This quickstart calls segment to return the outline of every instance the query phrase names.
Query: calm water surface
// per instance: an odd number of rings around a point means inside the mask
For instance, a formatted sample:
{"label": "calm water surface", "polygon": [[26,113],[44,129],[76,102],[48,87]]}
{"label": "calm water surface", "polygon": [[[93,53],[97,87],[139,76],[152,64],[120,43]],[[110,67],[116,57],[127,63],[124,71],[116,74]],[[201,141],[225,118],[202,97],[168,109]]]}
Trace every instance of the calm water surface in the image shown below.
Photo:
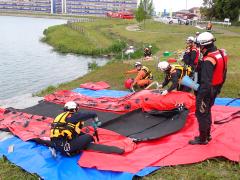
{"label": "calm water surface", "polygon": [[43,30],[49,26],[66,23],[65,20],[46,19],[22,17],[14,17],[0,16],[0,100],[6,99],[29,93],[34,93],[49,86],[72,80],[85,74],[88,72],[87,66],[89,62],[95,61],[100,65],[104,65],[108,60],[100,58],[95,59],[91,57],[77,56],[69,54],[67,55],[63,55],[53,51],[51,46],[41,42],[40,40],[43,36]]}

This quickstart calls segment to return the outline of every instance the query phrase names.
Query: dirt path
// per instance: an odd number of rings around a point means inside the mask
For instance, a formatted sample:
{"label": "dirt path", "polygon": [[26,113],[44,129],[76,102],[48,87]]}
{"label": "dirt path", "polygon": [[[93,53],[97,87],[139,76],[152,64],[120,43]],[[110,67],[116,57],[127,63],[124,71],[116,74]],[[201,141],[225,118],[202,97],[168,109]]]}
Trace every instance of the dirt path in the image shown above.
{"label": "dirt path", "polygon": [[[218,33],[223,34],[229,36],[240,36],[240,33],[235,32],[228,30],[225,28],[224,28],[213,26],[213,33]],[[196,28],[203,29],[205,29],[205,27],[197,26],[196,27]]]}
{"label": "dirt path", "polygon": [[213,30],[214,31],[219,33],[223,33],[224,35],[233,36],[240,36],[240,33],[229,31],[229,30],[218,27],[214,27]]}
{"label": "dirt path", "polygon": [[128,26],[127,25],[126,30],[131,31],[141,31],[141,30],[138,25],[139,24],[135,24],[133,25]]}

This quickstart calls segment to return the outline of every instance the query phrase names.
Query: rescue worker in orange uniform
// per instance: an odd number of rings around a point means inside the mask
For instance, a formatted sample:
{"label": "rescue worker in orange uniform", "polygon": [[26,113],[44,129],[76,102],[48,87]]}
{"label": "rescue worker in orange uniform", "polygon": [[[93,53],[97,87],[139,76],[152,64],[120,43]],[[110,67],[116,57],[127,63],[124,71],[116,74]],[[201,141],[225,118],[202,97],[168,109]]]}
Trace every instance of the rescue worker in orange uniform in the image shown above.
{"label": "rescue worker in orange uniform", "polygon": [[206,29],[207,31],[211,31],[212,29],[212,23],[209,21],[206,27]]}
{"label": "rescue worker in orange uniform", "polygon": [[207,144],[211,139],[211,127],[212,121],[211,112],[211,108],[213,105],[216,97],[220,92],[226,78],[227,66],[228,57],[225,50],[221,49],[221,50],[217,49],[214,44],[215,40],[214,36],[208,32],[204,32],[198,36],[197,40],[200,46],[201,53],[203,54],[203,59],[201,65],[201,70],[200,85],[197,92],[196,99],[196,109],[195,113],[198,121],[199,127],[199,136],[197,136],[192,140],[189,141],[189,144],[196,145],[203,145]]}
{"label": "rescue worker in orange uniform", "polygon": [[136,74],[137,72],[137,75],[134,80],[131,86],[131,88],[134,87],[139,86],[137,87],[143,88],[147,87],[151,82],[152,84],[153,78],[153,76],[149,68],[145,66],[142,65],[141,62],[136,62],[135,65],[135,69],[131,70],[126,72],[125,74]]}

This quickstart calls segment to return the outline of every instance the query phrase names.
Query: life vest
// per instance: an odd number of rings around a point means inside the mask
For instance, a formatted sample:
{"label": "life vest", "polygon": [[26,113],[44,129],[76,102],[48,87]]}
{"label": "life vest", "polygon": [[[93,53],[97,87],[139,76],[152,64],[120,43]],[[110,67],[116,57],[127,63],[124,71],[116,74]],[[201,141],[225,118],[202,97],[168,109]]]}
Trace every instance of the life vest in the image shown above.
{"label": "life vest", "polygon": [[142,79],[153,79],[153,76],[150,70],[148,70],[150,69],[145,66],[142,66],[141,70],[145,71],[146,74],[144,78]]}
{"label": "life vest", "polygon": [[171,78],[171,74],[175,72],[177,71],[175,70],[180,70],[181,72],[181,74],[179,78],[180,81],[183,77],[183,76],[187,75],[190,76],[192,72],[192,70],[190,66],[185,67],[180,65],[172,65],[170,70],[170,74],[169,78]]}
{"label": "life vest", "polygon": [[84,122],[80,121],[79,123],[75,124],[67,122],[66,123],[66,118],[72,115],[71,114],[70,112],[63,112],[56,117],[51,125],[50,138],[53,138],[64,137],[68,139],[72,139],[74,134],[80,134],[81,130],[82,127]]}
{"label": "life vest", "polygon": [[209,60],[209,56],[210,57],[215,60],[215,65],[212,80],[212,85],[214,86],[223,84],[225,80],[226,76],[227,67],[228,57],[225,50],[223,49],[206,54],[208,55],[203,58],[203,61]]}
{"label": "life vest", "polygon": [[198,48],[194,47],[193,48],[192,46],[191,51],[196,51],[196,58],[194,60],[194,64],[197,68],[198,64],[200,55],[200,52]]}

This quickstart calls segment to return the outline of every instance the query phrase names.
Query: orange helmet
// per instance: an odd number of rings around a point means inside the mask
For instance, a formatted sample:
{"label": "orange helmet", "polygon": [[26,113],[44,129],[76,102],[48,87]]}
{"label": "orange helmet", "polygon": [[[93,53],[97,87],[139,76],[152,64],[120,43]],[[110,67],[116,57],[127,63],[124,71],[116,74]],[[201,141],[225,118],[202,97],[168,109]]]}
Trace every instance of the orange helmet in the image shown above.
{"label": "orange helmet", "polygon": [[133,78],[129,78],[125,80],[124,84],[125,88],[130,89],[134,81],[134,79]]}

